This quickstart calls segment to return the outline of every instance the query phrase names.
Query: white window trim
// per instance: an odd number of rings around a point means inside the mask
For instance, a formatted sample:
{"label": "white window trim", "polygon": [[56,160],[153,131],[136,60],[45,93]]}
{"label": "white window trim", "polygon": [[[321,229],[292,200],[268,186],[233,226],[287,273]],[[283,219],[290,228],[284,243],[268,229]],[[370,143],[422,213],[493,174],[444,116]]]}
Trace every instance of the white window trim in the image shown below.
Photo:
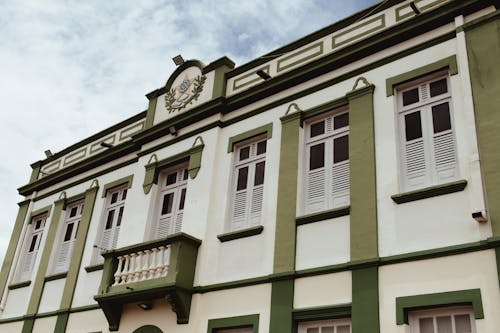
{"label": "white window trim", "polygon": [[[333,118],[345,114],[349,114],[348,107],[342,107],[306,120],[304,128],[303,161],[302,159],[303,171],[302,187],[301,204],[302,214],[304,215],[317,213],[349,205],[350,201],[350,159],[335,164],[335,167],[339,167],[347,176],[342,183],[347,183],[347,189],[344,188],[334,195],[332,187],[336,177],[333,173],[334,162],[333,164],[333,145],[334,139],[350,134],[350,129],[349,125],[333,130]],[[325,193],[324,199],[318,198],[316,203],[308,203],[309,181],[309,174],[321,172],[324,169],[325,184],[323,189]],[[310,152],[310,147],[321,143],[325,143],[324,167],[309,172]],[[311,125],[315,124],[322,120],[331,119],[331,130],[329,131],[325,123],[325,133],[312,138],[310,138]]]}
{"label": "white window trim", "polygon": [[[462,306],[455,307],[451,307],[441,308],[422,310],[412,311],[408,314],[411,333],[421,333],[419,325],[419,319],[424,318],[433,317],[434,324],[434,328],[436,328],[436,317],[445,316],[465,315],[469,315],[472,330],[471,333],[476,333],[476,327],[474,313],[472,307]],[[452,322],[453,328],[453,333],[455,333],[455,321]]]}
{"label": "white window trim", "polygon": [[[32,277],[33,271],[38,255],[44,234],[44,230],[47,222],[48,214],[43,214],[32,217],[30,222],[27,228],[24,239],[21,252],[22,253],[19,259],[19,266],[16,271],[14,281],[19,282],[29,281]],[[35,247],[30,256],[29,250],[31,246],[32,240],[34,235],[37,235],[37,238],[35,242]],[[28,271],[23,273],[23,269],[26,264],[30,266]],[[39,229],[35,229],[37,221],[41,221],[41,226]],[[30,260],[28,264],[27,260]]]}
{"label": "white window trim", "polygon": [[[267,169],[267,163],[266,158],[269,140],[266,134],[262,134],[252,138],[239,142],[234,145],[231,182],[231,196],[229,202],[229,207],[226,220],[228,221],[227,228],[229,232],[241,230],[255,226],[261,225],[262,221],[263,208],[265,201],[265,184]],[[237,195],[246,192],[244,207],[245,214],[239,219],[234,219],[235,211],[237,203]],[[243,190],[237,190],[238,182],[238,170],[248,166],[247,183],[247,187]],[[255,173],[256,165],[264,161],[264,180],[262,184],[254,185],[255,179]],[[239,161],[240,151],[245,147],[250,147],[250,157],[242,161]],[[263,154],[257,155],[257,145],[261,142],[266,142],[266,150]]]}
{"label": "white window trim", "polygon": [[[109,189],[106,193],[105,202],[101,216],[99,229],[100,231],[97,237],[94,253],[92,260],[92,264],[98,264],[102,263],[104,258],[101,256],[101,252],[104,251],[116,248],[117,241],[118,239],[124,212],[126,199],[123,199],[123,194],[126,190],[126,197],[128,197],[128,191],[129,187],[128,182],[119,186]],[[110,229],[106,229],[108,216],[111,210],[115,211],[113,217],[112,226]],[[115,203],[111,203],[112,197],[114,193],[118,193],[118,199]],[[122,214],[120,224],[120,226],[116,226],[120,217],[120,210],[122,207]],[[106,238],[110,240],[111,244],[105,244],[104,242]]]}
{"label": "white window trim", "polygon": [[[188,163],[184,162],[165,169],[160,172],[158,178],[158,186],[154,211],[154,221],[152,231],[152,239],[156,239],[164,237],[182,230],[183,217],[186,206],[187,190],[189,175],[185,179],[184,175],[187,173]],[[173,193],[174,197],[172,205],[172,210],[170,214],[165,214],[165,218],[161,216],[161,213],[164,195],[169,193]],[[177,179],[175,183],[171,185],[166,186],[167,176],[173,172],[177,172]],[[169,218],[174,218],[169,223],[170,225],[167,231],[160,231],[162,220],[165,224]],[[179,206],[182,190],[185,190],[184,208],[179,211]]]}
{"label": "white window trim", "polygon": [[[453,105],[453,100],[451,82],[450,76],[448,71],[440,71],[413,81],[408,82],[395,87],[397,122],[399,137],[399,157],[400,187],[403,192],[415,190],[427,187],[459,180],[458,155]],[[427,85],[446,77],[447,87],[447,93],[432,97],[407,106],[403,106],[403,93],[423,85]],[[423,141],[423,146],[425,162],[425,170],[421,172],[415,172],[411,178],[414,180],[413,184],[407,174],[406,165],[406,154],[405,150],[407,145],[418,144],[417,141]],[[454,160],[454,166],[449,165],[444,167],[440,167],[441,171],[438,172],[433,145],[435,137],[443,137],[448,134],[448,146],[452,148],[452,152]],[[451,129],[435,134],[433,133],[432,112],[432,106],[444,103],[448,101]],[[422,138],[413,140],[407,144],[405,130],[405,120],[404,116],[416,111],[420,111],[422,134]],[[419,87],[419,98],[423,97]],[[417,147],[407,149],[412,149]]]}
{"label": "white window trim", "polygon": [[[333,333],[337,333],[337,327],[344,326],[348,325],[350,329],[350,332],[352,332],[352,322],[350,318],[342,318],[338,319],[324,319],[320,320],[302,321],[297,324],[297,333],[307,333],[307,330],[311,328],[321,328],[326,326],[329,327],[333,326],[334,328]],[[318,331],[321,332],[321,330]]]}
{"label": "white window trim", "polygon": [[[74,247],[78,232],[84,206],[84,200],[78,200],[80,201],[73,202],[67,205],[65,209],[65,217],[60,230],[58,244],[56,253],[54,255],[52,265],[52,274],[64,273],[68,271],[73,253]],[[70,223],[74,223],[73,224],[69,240],[65,241],[64,240],[67,228]],[[70,217],[71,211],[75,206],[77,210],[76,216]],[[66,252],[65,256],[61,255]]]}

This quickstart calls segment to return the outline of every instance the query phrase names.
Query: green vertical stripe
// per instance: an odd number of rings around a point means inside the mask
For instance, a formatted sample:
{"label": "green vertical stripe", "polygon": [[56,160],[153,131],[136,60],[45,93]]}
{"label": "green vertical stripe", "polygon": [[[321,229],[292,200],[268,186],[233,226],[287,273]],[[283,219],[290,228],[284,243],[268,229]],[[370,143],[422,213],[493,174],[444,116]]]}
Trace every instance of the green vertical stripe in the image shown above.
{"label": "green vertical stripe", "polygon": [[378,267],[372,267],[370,268],[352,270],[352,333],[376,333],[380,332],[379,319]]}
{"label": "green vertical stripe", "polygon": [[15,223],[8,246],[1,269],[0,276],[0,300],[2,299],[4,290],[6,285],[13,261],[15,255],[16,249],[20,239],[25,219],[29,208],[30,200],[26,200],[18,204],[19,208],[17,216]]}
{"label": "green vertical stripe", "polygon": [[[96,186],[89,189],[85,192],[84,206],[81,219],[79,223],[78,230],[74,246],[69,269],[67,275],[60,306],[60,310],[66,310],[71,308],[71,306],[77,281],[86,241],[94,207],[95,201],[99,187]],[[58,318],[55,333],[64,332],[65,330],[68,319],[68,313],[64,313],[57,316]]]}
{"label": "green vertical stripe", "polygon": [[277,211],[276,224],[275,244],[274,273],[282,273],[294,271],[295,266],[296,227],[295,225],[297,192],[297,181],[299,138],[299,133],[301,118],[301,112],[297,112],[282,118],[282,127],[279,170]]}
{"label": "green vertical stripe", "polygon": [[[27,310],[27,315],[35,315],[38,310],[42,295],[44,286],[44,280],[48,267],[53,247],[56,237],[59,222],[63,208],[65,204],[65,199],[56,200],[54,207],[54,212],[52,216],[46,239],[37,273],[35,279]],[[24,321],[23,332],[29,332],[31,331],[24,331],[33,325],[33,321],[29,319]]]}
{"label": "green vertical stripe", "polygon": [[355,261],[373,258],[378,256],[377,227],[376,186],[374,116],[373,98],[374,86],[370,85],[347,94],[349,102],[349,128],[350,132],[349,139],[350,179],[350,232],[351,260]]}
{"label": "green vertical stripe", "polygon": [[293,328],[293,320],[292,316],[294,291],[294,280],[285,280],[285,281],[272,282],[270,317],[270,326],[269,333],[291,333]]}
{"label": "green vertical stripe", "polygon": [[479,150],[489,214],[494,236],[500,236],[500,154],[498,150],[498,144],[500,140],[500,114],[499,110],[500,100],[500,68],[498,60],[500,56],[500,21],[498,20],[477,26],[471,30],[466,30],[466,37],[467,49],[477,129]]}
{"label": "green vertical stripe", "polygon": [[149,100],[148,109],[146,115],[146,117],[144,129],[147,129],[153,126],[156,109],[156,108],[158,97],[153,97],[153,98]]}

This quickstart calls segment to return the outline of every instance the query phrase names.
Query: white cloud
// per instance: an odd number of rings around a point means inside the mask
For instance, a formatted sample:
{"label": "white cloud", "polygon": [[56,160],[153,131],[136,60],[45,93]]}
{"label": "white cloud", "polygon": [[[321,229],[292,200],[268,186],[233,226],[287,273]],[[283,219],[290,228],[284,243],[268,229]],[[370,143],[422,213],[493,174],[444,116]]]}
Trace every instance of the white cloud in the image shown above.
{"label": "white cloud", "polygon": [[16,188],[27,183],[31,171],[29,164],[44,157],[43,150],[57,151],[115,123],[140,112],[146,108],[147,102],[144,94],[163,85],[174,68],[171,58],[180,53],[187,59],[197,58],[207,63],[226,54],[239,65],[340,19],[377,1],[374,0],[342,1],[318,1],[302,0],[276,1],[224,1],[202,0],[194,2],[187,1],[119,0],[108,1],[44,0],[9,0],[0,2],[0,129],[2,136],[0,143],[0,206],[0,261],[2,261],[17,212],[16,202],[23,200],[17,193]]}

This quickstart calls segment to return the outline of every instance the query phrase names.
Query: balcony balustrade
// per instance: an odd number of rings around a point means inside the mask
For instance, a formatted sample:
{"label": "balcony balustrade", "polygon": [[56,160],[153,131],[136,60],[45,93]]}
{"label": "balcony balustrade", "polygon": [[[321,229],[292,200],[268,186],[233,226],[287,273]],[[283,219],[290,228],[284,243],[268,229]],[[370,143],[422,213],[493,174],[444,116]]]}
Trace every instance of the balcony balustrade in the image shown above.
{"label": "balcony balustrade", "polygon": [[110,331],[118,330],[124,304],[138,302],[149,302],[155,299],[163,299],[170,303],[172,310],[176,313],[178,324],[188,323],[198,248],[202,241],[183,233],[177,233],[164,238],[118,249],[103,252],[104,264],[99,294],[94,297],[102,309],[108,321]]}

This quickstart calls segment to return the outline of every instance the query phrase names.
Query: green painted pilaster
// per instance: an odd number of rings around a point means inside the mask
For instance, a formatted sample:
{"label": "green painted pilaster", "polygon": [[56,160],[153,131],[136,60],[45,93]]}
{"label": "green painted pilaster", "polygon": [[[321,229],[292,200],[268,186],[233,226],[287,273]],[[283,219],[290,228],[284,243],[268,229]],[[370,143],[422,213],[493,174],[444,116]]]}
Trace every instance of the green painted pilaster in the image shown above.
{"label": "green painted pilaster", "polygon": [[374,113],[373,99],[374,85],[367,86],[354,90],[347,94],[349,102],[349,127],[350,191],[350,231],[351,261],[371,259],[378,256],[376,191],[375,152]]}
{"label": "green painted pilaster", "polygon": [[[44,286],[44,281],[47,271],[53,247],[55,240],[62,211],[65,205],[65,197],[55,202],[52,216],[41,258],[37,273],[33,285],[32,291],[29,302],[27,312],[28,317],[37,314],[42,295]],[[23,326],[23,332],[31,332],[30,326],[33,327],[33,319],[25,319]]]}
{"label": "green painted pilaster", "polygon": [[22,331],[20,332],[25,333],[32,333],[34,325],[35,319],[34,317],[30,317],[25,319],[23,324]]}
{"label": "green painted pilaster", "polygon": [[156,109],[156,108],[158,97],[152,97],[149,101],[145,124],[144,128],[147,129],[153,126]]}
{"label": "green painted pilaster", "polygon": [[296,212],[297,190],[298,157],[299,143],[299,133],[301,122],[301,116],[302,112],[295,112],[281,118],[282,126],[280,156],[278,187],[277,212],[275,238],[274,265],[274,274],[293,272],[295,267],[296,228],[295,224]]}
{"label": "green painted pilaster", "polygon": [[369,267],[371,268],[355,269],[352,272],[352,333],[376,333],[380,332],[379,315],[379,310],[378,275],[378,267]]}
{"label": "green painted pilaster", "polygon": [[19,203],[19,208],[15,223],[8,246],[1,269],[0,274],[0,300],[2,299],[3,295],[8,279],[9,274],[11,269],[17,246],[19,242],[24,224],[27,214],[30,202],[30,200],[26,200]]}
{"label": "green painted pilaster", "polygon": [[293,332],[293,315],[292,313],[293,309],[294,287],[294,279],[286,280],[274,282],[272,284],[270,318],[270,326],[269,333],[286,333]]}
{"label": "green painted pilaster", "polygon": [[[97,183],[93,183],[94,186],[87,190],[85,193],[84,205],[81,219],[79,225],[71,260],[71,263],[67,275],[62,297],[60,307],[61,310],[69,310],[71,307],[75,290],[86,241],[91,220],[98,189]],[[69,314],[67,313],[63,313],[58,316],[54,333],[58,333],[65,332]]]}
{"label": "green painted pilaster", "polygon": [[465,34],[472,89],[480,158],[483,173],[488,212],[494,236],[500,236],[500,154],[498,150],[498,144],[500,140],[500,67],[498,61],[500,57],[500,18],[496,14],[496,19],[480,22],[465,30]]}

